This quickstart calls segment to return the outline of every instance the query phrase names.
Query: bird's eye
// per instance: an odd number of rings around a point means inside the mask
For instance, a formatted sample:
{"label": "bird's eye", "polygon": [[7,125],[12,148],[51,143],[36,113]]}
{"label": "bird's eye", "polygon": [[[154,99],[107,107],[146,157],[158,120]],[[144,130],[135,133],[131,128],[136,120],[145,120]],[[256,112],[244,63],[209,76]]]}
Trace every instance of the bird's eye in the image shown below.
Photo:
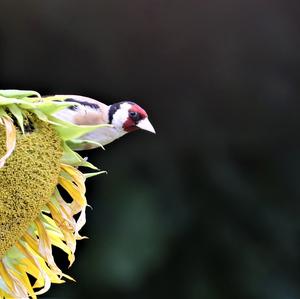
{"label": "bird's eye", "polygon": [[134,111],[130,111],[129,114],[129,115],[133,120],[137,120],[138,118],[138,113]]}
{"label": "bird's eye", "polygon": [[133,117],[137,116],[137,112],[133,111],[130,111],[129,113],[131,117]]}

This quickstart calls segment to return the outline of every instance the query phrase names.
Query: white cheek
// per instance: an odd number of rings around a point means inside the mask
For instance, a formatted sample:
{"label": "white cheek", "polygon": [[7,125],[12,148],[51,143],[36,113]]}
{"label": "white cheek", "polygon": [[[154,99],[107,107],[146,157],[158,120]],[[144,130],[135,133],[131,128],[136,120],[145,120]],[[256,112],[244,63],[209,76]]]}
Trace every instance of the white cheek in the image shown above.
{"label": "white cheek", "polygon": [[127,121],[128,115],[128,110],[130,109],[131,105],[127,103],[123,103],[120,105],[120,109],[118,109],[115,113],[113,117],[112,126],[113,124],[115,128],[119,130],[123,130],[123,124]]}

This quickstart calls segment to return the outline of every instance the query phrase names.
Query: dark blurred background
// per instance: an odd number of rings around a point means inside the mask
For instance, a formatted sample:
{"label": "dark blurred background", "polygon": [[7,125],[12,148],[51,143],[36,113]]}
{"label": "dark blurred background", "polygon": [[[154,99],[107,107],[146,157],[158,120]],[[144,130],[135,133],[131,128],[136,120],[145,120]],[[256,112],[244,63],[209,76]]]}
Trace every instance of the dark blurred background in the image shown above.
{"label": "dark blurred background", "polygon": [[[97,150],[87,153],[91,161],[110,173],[89,180],[87,197],[94,210],[88,210],[88,222],[83,231],[90,239],[79,242],[76,261],[70,270],[64,269],[78,281],[54,286],[43,298],[74,298],[137,299],[164,298],[211,299],[295,299],[300,297],[300,183],[299,102],[300,32],[299,5],[298,1],[228,0],[166,0],[32,1],[0,0],[0,88],[34,89],[43,94],[79,94],[97,98],[108,104],[123,98],[134,100],[146,109],[157,132],[156,136],[142,132],[133,133],[106,147],[106,151]],[[57,260],[66,257],[57,252]]]}

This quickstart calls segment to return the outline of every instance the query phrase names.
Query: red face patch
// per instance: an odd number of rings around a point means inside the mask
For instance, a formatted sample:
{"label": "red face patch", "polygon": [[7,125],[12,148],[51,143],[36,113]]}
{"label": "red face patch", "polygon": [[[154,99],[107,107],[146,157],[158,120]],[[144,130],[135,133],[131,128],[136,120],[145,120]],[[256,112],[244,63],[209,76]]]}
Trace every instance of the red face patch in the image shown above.
{"label": "red face patch", "polygon": [[130,107],[129,112],[137,112],[140,116],[141,118],[139,119],[143,119],[147,117],[148,116],[145,110],[140,107],[139,105],[135,104],[133,104],[131,108]]}
{"label": "red face patch", "polygon": [[144,109],[142,109],[139,105],[135,104],[132,104],[132,105],[128,112],[128,117],[123,126],[124,130],[128,132],[130,132],[140,129],[136,126],[139,121],[147,117],[147,114]]}

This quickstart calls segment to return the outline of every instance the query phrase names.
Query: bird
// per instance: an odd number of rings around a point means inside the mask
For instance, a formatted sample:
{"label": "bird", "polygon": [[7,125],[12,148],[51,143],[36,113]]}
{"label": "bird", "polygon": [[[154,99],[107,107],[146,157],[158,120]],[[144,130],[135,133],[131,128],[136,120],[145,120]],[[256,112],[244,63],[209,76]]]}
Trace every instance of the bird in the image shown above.
{"label": "bird", "polygon": [[85,142],[79,143],[72,149],[77,150],[84,150],[96,148],[100,146],[104,146],[112,142],[128,133],[141,129],[156,134],[155,130],[148,118],[148,115],[144,109],[134,102],[126,100],[108,105],[88,97],[79,95],[56,95],[51,97],[51,101],[62,101],[70,104],[70,106],[59,111],[54,114],[54,117],[64,121],[70,122],[77,125],[90,125],[107,124],[108,126],[98,128],[79,137],[78,139]]}

